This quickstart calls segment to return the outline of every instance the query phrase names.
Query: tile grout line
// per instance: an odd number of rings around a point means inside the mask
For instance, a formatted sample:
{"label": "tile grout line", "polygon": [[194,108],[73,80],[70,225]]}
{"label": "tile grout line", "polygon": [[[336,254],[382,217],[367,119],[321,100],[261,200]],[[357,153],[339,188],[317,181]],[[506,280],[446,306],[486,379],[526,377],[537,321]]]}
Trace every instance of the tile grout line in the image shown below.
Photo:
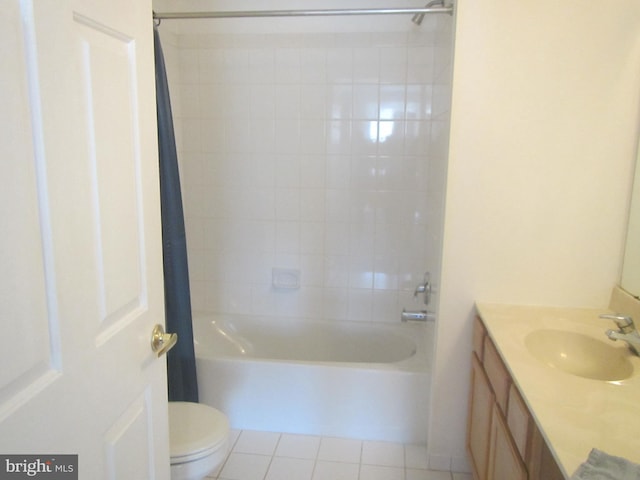
{"label": "tile grout line", "polygon": [[[402,468],[402,480],[408,480],[409,476],[409,467],[407,461],[407,448],[408,444],[401,443],[402,451],[402,466],[388,465],[379,465],[369,462],[365,463],[364,455],[366,444],[365,440],[360,441],[357,463],[357,478],[362,480],[363,466],[395,468]],[[276,457],[301,460],[305,458],[287,455],[278,455],[277,452],[284,439],[285,432],[271,432],[278,435],[271,454],[252,454],[269,457],[267,467],[261,480],[268,480],[271,467],[274,463]],[[206,478],[212,480],[216,479],[220,480],[224,479],[222,472],[228,463],[231,456],[235,451],[245,430],[236,430],[237,434],[230,444],[229,451],[222,464],[216,473]],[[319,472],[318,467],[320,461],[323,461],[320,457],[323,438],[330,438],[319,435],[319,436],[313,435],[320,440],[314,454],[313,458],[306,458],[314,463],[311,472],[311,480]],[[353,461],[323,460],[330,463],[349,464],[355,465]],[[454,480],[455,477],[453,471],[448,471],[448,480]],[[422,470],[431,471],[416,466],[411,470]]]}
{"label": "tile grout line", "polygon": [[272,465],[276,457],[276,453],[278,449],[278,447],[282,439],[283,434],[284,433],[280,432],[278,434],[278,438],[276,442],[266,469],[265,474],[263,478],[263,480],[267,480],[268,475],[269,477],[269,472]]}

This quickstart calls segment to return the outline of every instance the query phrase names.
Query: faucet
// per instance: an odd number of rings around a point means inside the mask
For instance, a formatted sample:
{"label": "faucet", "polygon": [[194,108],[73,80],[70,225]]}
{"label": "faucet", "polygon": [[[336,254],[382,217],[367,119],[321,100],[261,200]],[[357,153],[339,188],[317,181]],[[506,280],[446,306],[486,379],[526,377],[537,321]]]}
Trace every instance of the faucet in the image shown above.
{"label": "faucet", "polygon": [[423,283],[419,284],[416,288],[414,292],[414,298],[417,298],[418,294],[423,294],[423,301],[425,305],[429,304],[431,299],[432,287],[430,281],[430,272],[425,272]]}
{"label": "faucet", "polygon": [[422,310],[418,311],[410,310],[403,309],[401,316],[401,321],[404,322],[413,321],[411,322],[418,321],[422,322],[431,321],[435,321],[435,314],[426,310]]}
{"label": "faucet", "polygon": [[615,341],[620,340],[627,342],[630,348],[636,355],[640,355],[640,335],[637,330],[631,317],[619,314],[601,314],[600,318],[613,320],[620,330],[608,330],[604,333],[608,336],[608,338]]}
{"label": "faucet", "polygon": [[[401,316],[401,322],[414,321],[419,321],[423,322],[435,320],[435,314],[424,309],[420,310],[409,310],[403,309]],[[423,301],[424,305],[428,305],[431,300],[432,287],[430,281],[430,275],[428,271],[424,275],[423,283],[419,284],[415,289],[414,294],[414,299],[416,299],[420,293],[423,297]]]}

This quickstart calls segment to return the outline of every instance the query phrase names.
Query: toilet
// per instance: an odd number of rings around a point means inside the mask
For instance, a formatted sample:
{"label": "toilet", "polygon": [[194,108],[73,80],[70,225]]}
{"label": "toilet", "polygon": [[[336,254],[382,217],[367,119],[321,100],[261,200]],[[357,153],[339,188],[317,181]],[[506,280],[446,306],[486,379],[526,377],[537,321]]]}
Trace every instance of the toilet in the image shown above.
{"label": "toilet", "polygon": [[199,403],[183,402],[168,402],[169,412],[171,480],[201,480],[222,464],[228,452],[229,444],[229,423],[227,417],[221,412],[211,407]]}

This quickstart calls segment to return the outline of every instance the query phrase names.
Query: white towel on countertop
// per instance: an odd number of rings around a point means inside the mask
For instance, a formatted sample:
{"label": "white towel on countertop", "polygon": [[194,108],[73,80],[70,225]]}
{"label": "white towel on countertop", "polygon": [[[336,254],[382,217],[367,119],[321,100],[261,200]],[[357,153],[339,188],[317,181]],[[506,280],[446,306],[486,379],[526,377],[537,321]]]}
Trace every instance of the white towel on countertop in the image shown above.
{"label": "white towel on countertop", "polygon": [[570,480],[640,480],[640,465],[634,463],[624,458],[613,456],[594,448],[590,453],[587,460],[581,464],[573,475]]}

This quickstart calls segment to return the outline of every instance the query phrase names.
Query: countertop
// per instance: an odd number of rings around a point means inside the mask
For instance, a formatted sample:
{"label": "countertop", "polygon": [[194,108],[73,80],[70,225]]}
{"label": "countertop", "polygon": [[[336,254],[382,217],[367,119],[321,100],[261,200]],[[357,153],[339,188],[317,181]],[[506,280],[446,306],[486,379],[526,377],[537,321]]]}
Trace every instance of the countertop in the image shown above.
{"label": "countertop", "polygon": [[[503,305],[477,302],[477,310],[485,325],[515,383],[518,387],[548,445],[567,478],[571,476],[580,464],[586,460],[592,448],[597,448],[609,454],[626,458],[640,464],[640,358],[630,353],[623,341],[613,342],[606,337],[604,331],[616,327],[612,321],[597,318],[601,313],[612,313],[606,310],[592,309]],[[544,364],[531,354],[525,344],[527,334],[539,329],[571,330],[609,343],[614,347],[622,349],[634,368],[633,374],[625,380],[610,382],[579,377]]]}

